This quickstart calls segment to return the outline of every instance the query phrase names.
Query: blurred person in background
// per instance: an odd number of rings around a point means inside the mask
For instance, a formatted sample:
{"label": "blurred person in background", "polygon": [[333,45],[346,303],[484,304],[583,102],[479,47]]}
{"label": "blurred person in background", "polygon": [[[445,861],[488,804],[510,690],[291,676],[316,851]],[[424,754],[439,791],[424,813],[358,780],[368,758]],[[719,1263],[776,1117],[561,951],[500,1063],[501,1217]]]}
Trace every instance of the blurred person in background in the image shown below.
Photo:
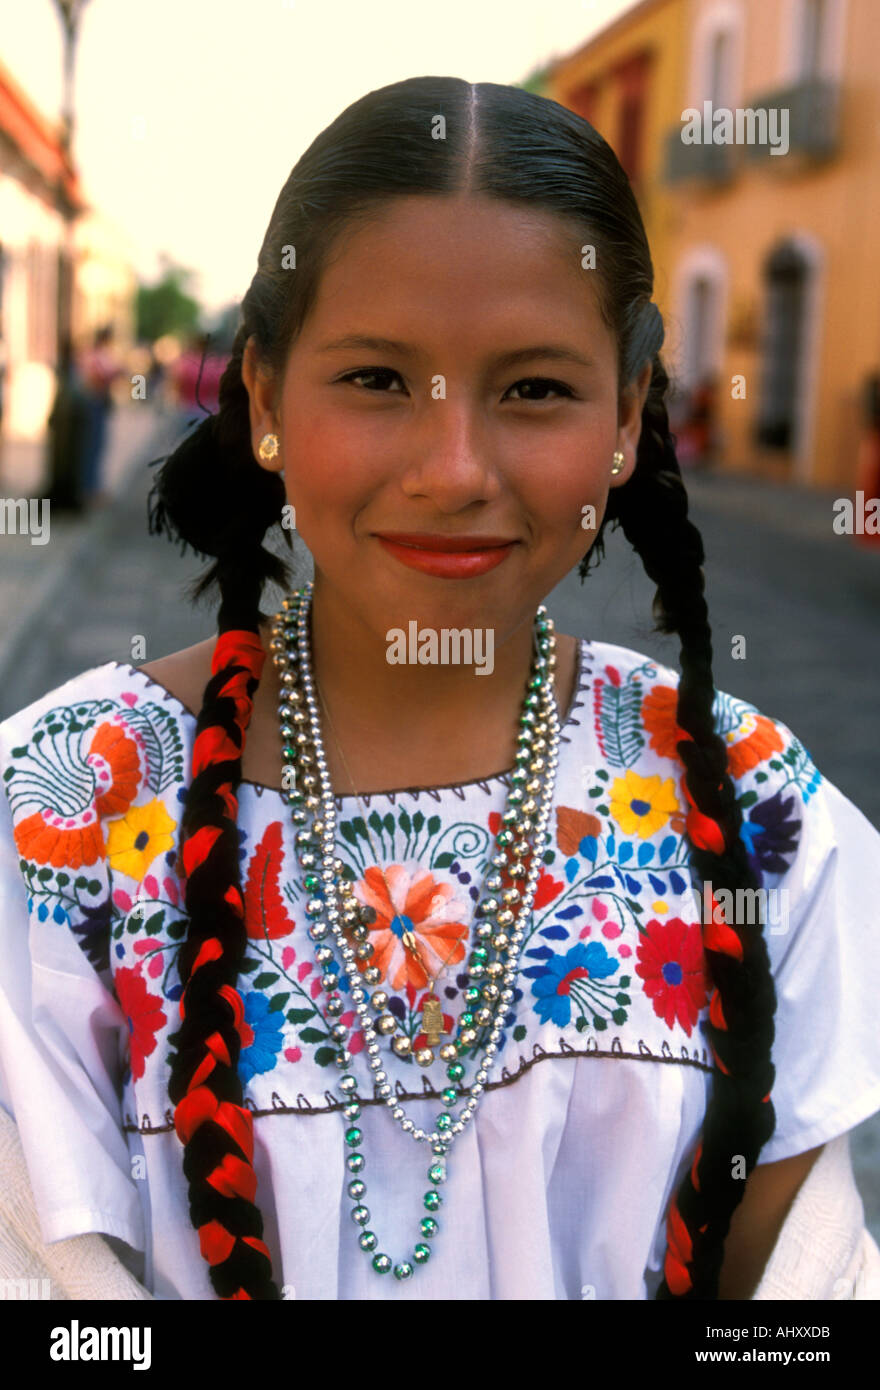
{"label": "blurred person in background", "polygon": [[173,396],[182,415],[181,424],[188,424],[195,418],[201,419],[205,412],[217,413],[219,406],[219,384],[228,356],[208,349],[212,339],[210,334],[200,331],[194,335],[186,348],[169,369]]}
{"label": "blurred person in background", "polygon": [[48,421],[47,471],[48,475],[47,492],[53,509],[80,512],[83,507],[83,478],[91,428],[91,413],[89,397],[77,363],[72,341],[68,335],[64,341],[58,367],[56,393]]}
{"label": "blurred person in background", "polygon": [[108,419],[113,406],[112,385],[123,369],[111,347],[114,334],[114,327],[109,323],[96,331],[92,347],[84,351],[80,364],[80,371],[86,394],[89,419],[89,429],[83,459],[82,492],[85,503],[102,501],[101,480],[101,468],[105,448]]}

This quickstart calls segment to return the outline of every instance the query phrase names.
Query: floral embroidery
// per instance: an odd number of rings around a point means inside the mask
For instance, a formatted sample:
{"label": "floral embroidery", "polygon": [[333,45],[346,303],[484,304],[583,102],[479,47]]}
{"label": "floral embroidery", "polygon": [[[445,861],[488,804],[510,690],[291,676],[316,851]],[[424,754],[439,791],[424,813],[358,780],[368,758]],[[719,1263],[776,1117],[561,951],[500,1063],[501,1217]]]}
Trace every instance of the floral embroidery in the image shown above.
{"label": "floral embroidery", "polygon": [[107,856],[113,869],[137,881],[142,880],[156,856],[173,848],[174,840],[171,832],[176,829],[177,823],[167,812],[162,801],[157,798],[144,806],[132,806],[121,819],[109,822],[107,826],[106,848]]}
{"label": "floral embroidery", "polygon": [[[602,986],[595,984],[619,970],[619,963],[610,957],[605,947],[600,942],[591,942],[586,946],[579,942],[563,956],[553,955],[532,986],[532,992],[538,1001],[533,1008],[544,1023],[551,1021],[561,1027],[567,1026],[572,1016],[572,999],[578,1006],[577,1021],[579,1026],[587,1026],[586,1011],[595,992],[605,993]],[[616,1022],[624,1022],[625,1016],[621,1009],[612,1014]],[[621,1002],[629,1002],[628,996],[622,996]]]}
{"label": "floral embroidery", "polygon": [[627,770],[624,778],[615,779],[610,792],[611,814],[625,834],[637,833],[643,839],[649,838],[665,825],[673,813],[680,811],[680,804],[674,792],[674,783],[672,779],[663,780],[659,775],[648,778],[641,777],[631,770]]}
{"label": "floral embroidery", "polygon": [[243,1045],[239,1056],[238,1073],[245,1084],[257,1073],[264,1073],[275,1067],[283,1040],[284,1018],[280,1011],[273,1007],[273,1000],[261,993],[250,991],[244,996],[244,1010]]}
{"label": "floral embroidery", "polygon": [[[451,885],[438,881],[430,872],[393,863],[383,870],[372,865],[353,890],[360,901],[376,910],[377,918],[370,928],[370,941],[374,948],[372,959],[361,963],[361,970],[372,964],[380,970],[381,980],[397,991],[409,984],[417,989],[427,985],[429,978],[419,962],[426,960],[431,980],[446,966],[463,960],[469,927],[461,918],[462,914],[470,916],[469,908],[457,897]],[[417,943],[419,960],[405,947],[402,939],[405,932],[412,933]]]}
{"label": "floral embroidery", "polygon": [[146,1057],[153,1053],[157,1045],[157,1032],[167,1023],[167,1017],[161,1006],[161,997],[150,993],[140,968],[118,967],[115,976],[115,984],[120,1006],[127,1019],[130,1036],[130,1064],[132,1077],[138,1081],[144,1074]]}
{"label": "floral embroidery", "polygon": [[707,1004],[707,991],[700,925],[696,922],[686,923],[677,917],[665,922],[652,920],[647,923],[637,949],[639,963],[635,967],[635,973],[645,981],[645,992],[652,1001],[655,1012],[671,1030],[677,1021],[689,1037],[701,1011]]}
{"label": "floral embroidery", "polygon": [[286,910],[279,886],[282,861],[282,828],[280,822],[271,822],[267,828],[250,861],[244,886],[245,925],[248,936],[254,939],[270,939],[289,935],[295,927]]}
{"label": "floral embroidery", "polygon": [[[499,1053],[514,1064],[539,1046],[554,1053],[569,1036],[579,1044],[615,1029],[631,1054],[664,1034],[698,1041],[707,988],[695,874],[686,841],[676,673],[612,644],[591,644],[610,658],[593,672],[593,724],[562,743],[557,794],[510,1007],[499,1018]],[[131,1079],[141,1084],[166,1076],[166,1032],[177,1025],[181,987],[176,958],[187,926],[176,848],[187,767],[180,713],[124,689],[118,698],[91,699],[52,708],[33,720],[20,747],[11,748],[4,777],[32,920],[43,931],[72,931],[95,969],[107,972],[129,1025]],[[500,828],[504,789],[494,781],[434,797],[444,814],[427,815],[407,793],[375,798],[369,816],[339,814],[338,852],[350,890],[377,914],[369,934],[390,1010],[416,1049],[425,1042],[421,1016],[431,981],[403,945],[403,931],[412,931],[435,982],[448,1034],[463,1010],[471,921]],[[246,1032],[237,1067],[244,1086],[262,1099],[296,1066],[297,1090],[318,1103],[335,1076],[334,1019],[325,1016],[321,976],[336,976],[344,1003],[351,984],[329,938],[332,958],[320,968],[315,963],[293,833],[277,794],[264,791],[239,829],[247,948],[239,973]],[[788,872],[803,832],[801,811],[822,778],[792,731],[724,692],[717,692],[714,713],[743,817],[742,838],[757,881]],[[410,1056],[387,1063],[410,1088],[425,1080]],[[364,1049],[363,1034],[357,1030],[348,1043],[352,1054]],[[357,1021],[353,1006],[338,1019],[348,1028]],[[149,1103],[165,1107],[162,1084]],[[522,885],[503,872],[503,889]]]}

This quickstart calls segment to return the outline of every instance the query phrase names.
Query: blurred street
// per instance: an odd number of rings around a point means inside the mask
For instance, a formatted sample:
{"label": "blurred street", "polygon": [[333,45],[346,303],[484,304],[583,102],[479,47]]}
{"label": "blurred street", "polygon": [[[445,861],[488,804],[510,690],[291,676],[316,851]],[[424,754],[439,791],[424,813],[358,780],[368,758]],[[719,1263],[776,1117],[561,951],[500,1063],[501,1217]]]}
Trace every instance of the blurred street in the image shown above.
{"label": "blurred street", "polygon": [[[825,777],[836,784],[876,826],[880,826],[880,783],[874,718],[880,681],[880,552],[861,550],[831,530],[831,493],[803,492],[753,479],[687,474],[692,517],[704,537],[708,596],[715,643],[717,686],[753,702],[762,712],[782,720],[798,734]],[[0,718],[4,718],[81,671],[110,660],[132,661],[132,639],[142,636],[146,651],[133,664],[151,660],[206,638],[213,631],[215,610],[191,608],[181,590],[201,570],[203,562],[146,531],[146,496],[156,471],[145,466],[180,437],[179,419],[139,403],[114,415],[106,479],[115,491],[113,503],[81,520],[53,520],[49,545],[31,546],[27,537],[0,536]],[[608,535],[605,559],[582,586],[575,571],[554,592],[548,604],[560,631],[632,647],[677,669],[677,641],[650,633],[653,588],[620,531]],[[854,1162],[871,1232],[880,1241],[880,1115],[853,1131]],[[746,636],[746,660],[733,661],[729,655],[732,634]],[[310,577],[311,561],[300,555],[295,583]],[[273,612],[282,595],[266,591],[262,608]]]}

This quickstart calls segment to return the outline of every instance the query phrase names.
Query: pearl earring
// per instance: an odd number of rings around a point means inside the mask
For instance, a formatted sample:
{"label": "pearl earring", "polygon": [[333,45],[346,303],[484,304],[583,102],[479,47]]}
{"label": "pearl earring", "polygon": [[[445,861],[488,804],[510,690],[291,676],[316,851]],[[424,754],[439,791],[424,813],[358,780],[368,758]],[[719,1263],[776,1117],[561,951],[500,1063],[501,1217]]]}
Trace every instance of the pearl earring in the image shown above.
{"label": "pearl earring", "polygon": [[616,450],[613,456],[614,464],[611,470],[612,475],[617,475],[622,471],[625,460],[625,454],[620,450]]}
{"label": "pearl earring", "polygon": [[279,452],[279,440],[277,435],[273,433],[265,433],[260,441],[258,448],[258,453],[261,460],[266,461],[270,460],[277,456]]}

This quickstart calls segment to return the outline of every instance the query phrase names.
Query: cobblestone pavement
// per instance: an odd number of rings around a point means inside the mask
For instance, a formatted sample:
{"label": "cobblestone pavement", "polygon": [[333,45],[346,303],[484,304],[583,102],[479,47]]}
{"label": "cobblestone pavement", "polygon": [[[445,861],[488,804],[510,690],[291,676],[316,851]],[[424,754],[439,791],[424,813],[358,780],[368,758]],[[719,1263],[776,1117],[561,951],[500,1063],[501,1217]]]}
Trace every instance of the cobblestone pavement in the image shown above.
{"label": "cobblestone pavement", "polygon": [[[713,632],[716,685],[788,724],[806,746],[823,775],[842,790],[875,826],[880,827],[880,763],[874,723],[880,688],[880,550],[864,550],[832,531],[832,494],[802,492],[752,479],[690,474],[690,517],[704,535],[706,592]],[[183,586],[201,572],[202,562],[190,554],[182,557],[165,539],[146,535],[146,492],[155,472],[139,465],[128,473],[114,505],[90,523],[92,530],[72,565],[59,562],[48,602],[44,593],[10,650],[0,637],[0,719],[72,676],[107,660],[132,661],[132,639],[142,635],[146,647],[136,665],[203,639],[214,631],[215,609],[194,609],[183,596]],[[547,600],[559,630],[631,647],[678,669],[678,640],[651,633],[653,588],[620,530],[606,536],[606,557],[582,586],[575,570]],[[871,1231],[880,1242],[880,1113],[852,1131],[854,1165]],[[132,441],[142,464],[171,443],[170,424],[158,421],[149,437]],[[733,635],[746,637],[745,660],[730,656]],[[275,590],[264,595],[263,610],[272,610],[280,596]],[[310,575],[308,560],[297,567],[296,584]],[[7,582],[0,550],[0,594]]]}

